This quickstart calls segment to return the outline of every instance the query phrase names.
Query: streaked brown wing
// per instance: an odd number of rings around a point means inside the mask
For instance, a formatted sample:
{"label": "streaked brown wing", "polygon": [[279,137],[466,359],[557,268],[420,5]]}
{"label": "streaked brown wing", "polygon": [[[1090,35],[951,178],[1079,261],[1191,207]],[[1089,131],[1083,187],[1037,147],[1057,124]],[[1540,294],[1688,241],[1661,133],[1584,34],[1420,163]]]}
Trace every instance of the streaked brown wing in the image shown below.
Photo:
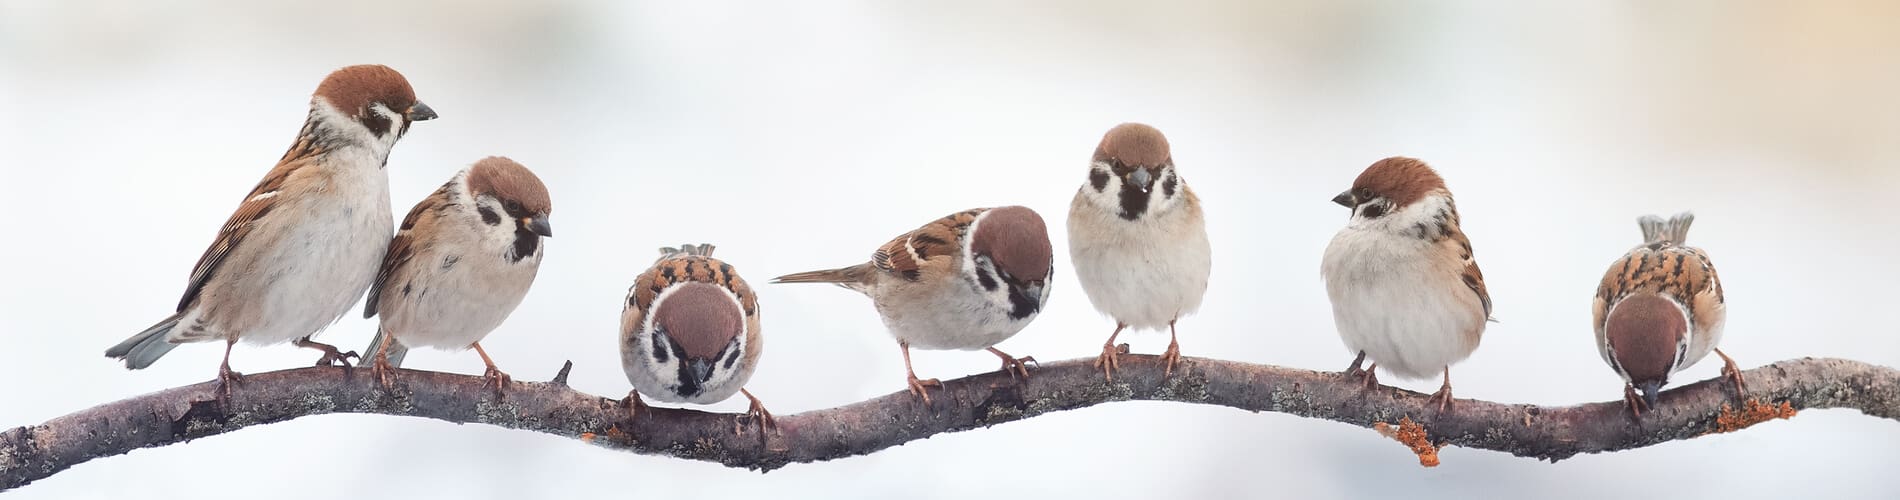
{"label": "streaked brown wing", "polygon": [[895,274],[909,281],[919,281],[924,273],[924,267],[934,259],[954,255],[959,251],[958,244],[971,223],[987,209],[972,209],[942,217],[888,242],[875,251],[872,258],[873,265],[884,272]]}
{"label": "streaked brown wing", "polygon": [[370,318],[378,313],[381,292],[385,287],[393,285],[390,281],[406,274],[401,272],[421,249],[416,237],[418,225],[433,225],[432,219],[441,217],[456,205],[448,201],[451,184],[445,184],[420,202],[407,214],[390,244],[376,278],[369,291],[365,305],[364,318]]}
{"label": "streaked brown wing", "polygon": [[221,267],[224,260],[233,250],[243,243],[248,235],[288,196],[293,195],[282,191],[291,175],[307,163],[301,162],[291,162],[277,164],[250,192],[238,208],[221,228],[217,237],[196,264],[188,282],[188,286],[177,307],[177,311],[183,312],[196,301],[205,286]]}

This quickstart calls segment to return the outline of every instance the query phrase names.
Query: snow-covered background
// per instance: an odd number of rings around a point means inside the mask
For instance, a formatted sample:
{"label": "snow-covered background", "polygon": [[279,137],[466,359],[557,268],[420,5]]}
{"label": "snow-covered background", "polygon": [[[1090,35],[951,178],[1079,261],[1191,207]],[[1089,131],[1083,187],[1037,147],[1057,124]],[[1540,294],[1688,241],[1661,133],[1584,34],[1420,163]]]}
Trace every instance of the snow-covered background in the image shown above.
{"label": "snow-covered background", "polygon": [[[506,154],[536,170],[553,191],[556,233],[534,292],[484,346],[518,379],[545,379],[573,359],[572,384],[593,394],[625,394],[614,339],[623,293],[660,245],[707,241],[760,288],[770,346],[750,388],[780,415],[830,407],[903,389],[901,359],[864,298],[830,287],[764,285],[774,275],[857,262],[887,238],[957,209],[1024,203],[1052,222],[1060,270],[1047,313],[1002,349],[1047,360],[1093,355],[1110,328],[1070,280],[1061,221],[1099,135],[1119,121],[1147,121],[1169,134],[1181,172],[1206,201],[1217,266],[1203,311],[1180,324],[1185,354],[1336,371],[1350,360],[1334,333],[1318,269],[1321,251],[1348,214],[1327,201],[1373,160],[1400,153],[1432,161],[1456,193],[1500,317],[1473,358],[1454,368],[1459,397],[1555,405],[1619,399],[1620,383],[1591,347],[1588,301],[1605,266],[1638,240],[1635,216],[1692,209],[1700,215],[1690,241],[1709,250],[1725,278],[1731,307],[1725,350],[1749,367],[1800,356],[1840,356],[1900,366],[1900,334],[1888,319],[1900,273],[1900,222],[1890,215],[1900,179],[1900,6],[1890,2],[1572,2],[1567,6],[1488,2],[1063,2],[329,2],[310,4],[0,0],[0,208],[13,228],[0,238],[0,427],[30,424],[102,402],[211,378],[222,349],[186,345],[147,371],[127,372],[99,353],[171,311],[191,266],[232,208],[290,143],[315,84],[334,67],[375,61],[400,69],[443,118],[414,126],[388,165],[397,214],[480,156]],[[12,493],[17,498],[335,498],[377,483],[369,498],[788,497],[1158,496],[1435,497],[1899,497],[1900,425],[1846,411],[1815,411],[1741,432],[1552,464],[1452,447],[1439,468],[1424,469],[1399,445],[1356,426],[1215,407],[1137,402],[1107,405],[925,440],[864,457],[758,473],[600,449],[555,436],[382,416],[324,415],[83,464]],[[996,369],[987,353],[920,352],[920,374],[947,378]],[[243,373],[304,366],[313,353],[282,346],[238,349],[232,362]],[[416,352],[409,367],[480,373],[474,353]],[[348,317],[318,338],[360,350],[373,324]],[[1159,352],[1166,336],[1127,336],[1138,352]],[[1706,360],[1683,377],[1713,378],[1719,365]],[[1422,391],[1437,382],[1386,380]]]}

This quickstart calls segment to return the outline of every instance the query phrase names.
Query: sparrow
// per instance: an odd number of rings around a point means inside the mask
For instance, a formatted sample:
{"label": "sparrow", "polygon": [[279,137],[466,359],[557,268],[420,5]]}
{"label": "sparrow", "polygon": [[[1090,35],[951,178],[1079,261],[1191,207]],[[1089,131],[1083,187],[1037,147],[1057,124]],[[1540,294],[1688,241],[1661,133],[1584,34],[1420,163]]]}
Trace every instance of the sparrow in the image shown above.
{"label": "sparrow", "polygon": [[712,257],[714,245],[702,244],[660,249],[661,257],[638,277],[630,289],[622,312],[619,344],[624,371],[633,388],[625,400],[629,410],[637,414],[642,393],[663,401],[705,404],[721,402],[738,391],[751,402],[747,414],[765,428],[775,427],[774,419],[758,399],[743,387],[757,368],[763,345],[757,295],[730,264]]}
{"label": "sparrow", "polygon": [[230,349],[239,339],[262,346],[287,342],[325,352],[318,365],[346,362],[355,353],[340,353],[335,347],[311,341],[311,337],[345,315],[371,284],[376,266],[382,261],[393,227],[385,165],[391,149],[414,122],[437,118],[436,112],[418,100],[405,76],[383,65],[360,65],[338,69],[325,78],[311,98],[307,119],[288,151],[246,196],[194,267],[175,313],[106,351],[106,356],[122,360],[128,369],[144,369],[181,343],[224,340],[227,349],[219,373],[223,396],[240,377],[229,365]]}
{"label": "sparrow", "polygon": [[1347,373],[1360,373],[1361,362],[1370,359],[1373,364],[1362,372],[1365,386],[1375,385],[1378,366],[1405,379],[1422,379],[1443,372],[1443,385],[1432,397],[1443,411],[1449,407],[1452,397],[1448,365],[1467,358],[1477,347],[1493,307],[1451,194],[1441,177],[1422,160],[1395,156],[1375,162],[1358,176],[1350,189],[1333,198],[1333,202],[1351,209],[1350,222],[1333,237],[1323,254],[1322,271],[1338,332],[1349,351],[1358,353]]}
{"label": "sparrow", "polygon": [[1716,348],[1721,339],[1726,312],[1722,286],[1708,255],[1703,250],[1686,245],[1686,234],[1695,217],[1686,211],[1667,220],[1651,215],[1637,219],[1645,241],[1614,262],[1605,273],[1593,301],[1593,324],[1597,347],[1604,361],[1625,381],[1625,399],[1635,416],[1655,406],[1660,388],[1667,383],[1670,375],[1691,366],[1713,351],[1725,361],[1722,373],[1732,379],[1739,395],[1746,391],[1742,376],[1734,361]]}
{"label": "sparrow", "polygon": [[1167,139],[1153,126],[1126,122],[1109,130],[1095,149],[1087,179],[1074,196],[1068,218],[1069,247],[1078,280],[1094,308],[1116,320],[1116,326],[1095,363],[1109,380],[1118,364],[1115,340],[1126,327],[1138,330],[1169,330],[1171,342],[1162,356],[1165,376],[1171,374],[1180,357],[1174,323],[1181,317],[1198,310],[1211,273],[1211,254],[1201,202],[1176,171]]}
{"label": "sparrow", "polygon": [[1003,359],[1003,370],[1026,377],[1033,357],[1017,358],[994,348],[1033,321],[1047,302],[1054,261],[1044,221],[1035,211],[1020,205],[967,210],[946,216],[899,236],[876,249],[869,262],[842,268],[798,273],[777,277],[772,283],[832,283],[868,295],[903,353],[909,388],[927,405],[931,403],[926,387],[942,385],[937,379],[918,379],[910,362],[910,348],[941,350],[986,350]]}
{"label": "sparrow", "polygon": [[505,157],[486,157],[463,170],[412,208],[389,246],[365,303],[364,318],[383,317],[368,352],[374,352],[372,369],[386,387],[393,386],[390,352],[396,350],[398,358],[409,346],[461,350],[473,348],[487,366],[484,375],[499,392],[508,380],[478,343],[503,322],[521,302],[534,281],[545,250],[542,238],[553,236],[548,219],[552,204],[545,185],[532,171]]}

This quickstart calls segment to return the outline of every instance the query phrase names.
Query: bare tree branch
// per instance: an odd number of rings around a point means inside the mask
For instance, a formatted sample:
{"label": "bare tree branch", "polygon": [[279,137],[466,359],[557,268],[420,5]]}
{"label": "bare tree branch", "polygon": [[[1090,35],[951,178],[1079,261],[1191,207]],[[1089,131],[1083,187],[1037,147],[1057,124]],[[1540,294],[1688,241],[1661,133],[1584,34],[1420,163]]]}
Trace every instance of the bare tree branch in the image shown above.
{"label": "bare tree branch", "polygon": [[603,446],[761,470],[870,453],[940,433],[961,431],[1114,401],[1149,400],[1207,404],[1325,419],[1377,429],[1406,443],[1430,466],[1438,446],[1457,445],[1555,461],[1578,454],[1623,450],[1736,429],[1810,408],[1853,408],[1874,416],[1900,421],[1900,370],[1850,360],[1803,358],[1746,371],[1748,405],[1738,404],[1732,385],[1718,378],[1664,392],[1657,409],[1634,419],[1620,400],[1565,407],[1542,407],[1459,399],[1446,415],[1426,403],[1427,395],[1384,386],[1362,390],[1357,376],[1199,358],[1183,358],[1175,376],[1164,379],[1156,356],[1126,354],[1113,382],[1106,382],[1089,358],[1044,364],[1025,382],[998,371],[945,382],[930,409],[904,391],[845,406],[777,417],[777,432],[762,432],[746,416],[648,407],[632,418],[620,400],[585,394],[553,381],[513,383],[500,398],[477,376],[400,369],[397,390],[386,392],[366,369],[315,367],[248,375],[225,406],[217,402],[215,382],[195,384],[131,398],[0,433],[0,491],[17,487],[86,461],[310,415],[334,413],[367,413],[424,417],[459,423],[480,423],[571,437]]}

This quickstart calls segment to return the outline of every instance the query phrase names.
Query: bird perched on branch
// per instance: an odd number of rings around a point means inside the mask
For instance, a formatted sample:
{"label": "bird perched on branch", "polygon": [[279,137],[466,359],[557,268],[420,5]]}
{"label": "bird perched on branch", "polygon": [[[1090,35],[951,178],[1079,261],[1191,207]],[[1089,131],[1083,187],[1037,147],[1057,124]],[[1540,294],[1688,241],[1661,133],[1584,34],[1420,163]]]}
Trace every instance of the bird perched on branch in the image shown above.
{"label": "bird perched on branch", "polygon": [[1686,235],[1695,216],[1686,211],[1667,220],[1651,214],[1638,219],[1645,241],[1614,262],[1604,275],[1593,302],[1593,324],[1600,355],[1625,382],[1625,399],[1634,415],[1655,407],[1660,388],[1668,382],[1669,376],[1694,364],[1713,351],[1725,361],[1721,372],[1734,382],[1738,396],[1745,392],[1744,380],[1735,362],[1718,349],[1727,312],[1722,286],[1706,251],[1686,245]]}
{"label": "bird perched on branch", "polygon": [[765,429],[775,426],[773,418],[758,399],[743,387],[757,367],[763,348],[758,297],[732,266],[712,256],[714,245],[702,244],[660,249],[661,258],[638,277],[630,289],[621,318],[620,350],[625,373],[634,388],[625,401],[631,411],[638,412],[641,393],[663,401],[709,404],[725,400],[737,391],[751,401],[748,413]]}
{"label": "bird perched on branch", "polygon": [[288,343],[325,351],[318,364],[347,363],[352,354],[312,341],[310,337],[342,317],[371,284],[390,239],[393,225],[385,165],[391,150],[413,122],[437,118],[435,111],[418,100],[405,76],[384,65],[364,65],[341,68],[328,75],[313,94],[307,118],[290,149],[246,196],[194,268],[175,313],[106,351],[106,356],[123,360],[128,369],[143,369],[183,342],[225,341],[226,350],[219,374],[225,396],[240,376],[229,367],[230,348],[239,340],[262,345]]}
{"label": "bird perched on branch", "polygon": [[529,169],[505,157],[487,157],[460,172],[418,204],[407,214],[390,246],[365,305],[364,317],[383,316],[378,331],[367,352],[373,353],[372,368],[386,387],[393,385],[390,351],[402,352],[411,346],[458,350],[475,349],[486,365],[485,375],[499,392],[508,380],[478,343],[512,313],[532,286],[545,250],[543,238],[552,236],[550,223],[551,201],[545,186]]}
{"label": "bird perched on branch", "polygon": [[1363,360],[1373,361],[1362,373],[1367,387],[1376,383],[1375,368],[1382,367],[1403,378],[1420,379],[1443,372],[1442,387],[1432,396],[1443,412],[1453,400],[1448,366],[1466,358],[1477,348],[1493,306],[1469,241],[1460,226],[1461,219],[1443,179],[1423,161],[1395,156],[1373,163],[1356,178],[1351,188],[1332,199],[1353,211],[1347,225],[1336,234],[1323,254],[1322,271],[1340,337],[1357,356],[1347,373],[1358,372]]}
{"label": "bird perched on branch", "polygon": [[1117,321],[1096,363],[1110,380],[1118,364],[1116,339],[1125,328],[1141,330],[1169,329],[1170,342],[1164,354],[1164,375],[1170,375],[1180,356],[1175,324],[1180,317],[1195,312],[1202,302],[1211,270],[1211,251],[1200,200],[1178,174],[1167,139],[1154,127],[1137,123],[1123,123],[1107,132],[1093,153],[1088,178],[1073,198],[1068,220],[1069,247],[1078,280],[1094,308]]}
{"label": "bird perched on branch", "polygon": [[966,350],[985,349],[1003,360],[1003,369],[1027,378],[1029,357],[1017,358],[994,348],[1034,320],[1048,299],[1048,285],[1053,273],[1052,251],[1043,219],[1031,209],[1019,206],[966,210],[939,219],[887,242],[874,253],[870,262],[843,268],[797,273],[776,278],[773,283],[833,283],[871,296],[876,308],[903,353],[909,388],[929,405],[928,386],[941,386],[937,379],[919,379],[912,368],[909,353],[911,347],[938,350]]}

